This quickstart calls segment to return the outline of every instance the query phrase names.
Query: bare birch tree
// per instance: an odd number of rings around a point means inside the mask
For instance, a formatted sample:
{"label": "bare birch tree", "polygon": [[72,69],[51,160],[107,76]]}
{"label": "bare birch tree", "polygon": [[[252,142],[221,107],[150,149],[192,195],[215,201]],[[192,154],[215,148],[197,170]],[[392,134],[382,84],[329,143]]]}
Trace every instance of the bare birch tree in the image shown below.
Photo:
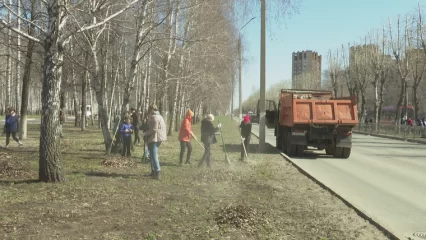
{"label": "bare birch tree", "polygon": [[339,77],[339,73],[340,75],[342,69],[341,62],[339,58],[339,49],[336,49],[335,54],[330,50],[329,49],[328,55],[329,63],[329,67],[328,72],[330,76],[331,84],[333,91],[334,98],[338,96],[339,85],[342,84],[338,82]]}
{"label": "bare birch tree", "polygon": [[[420,118],[419,117],[419,109],[420,103],[418,95],[418,91],[420,84],[423,80],[426,66],[426,46],[423,35],[424,33],[422,16],[420,6],[418,8],[418,16],[416,26],[416,35],[415,42],[416,40],[416,45],[414,56],[410,56],[410,60],[415,62],[411,66],[415,69],[412,69],[413,75],[413,84],[412,88],[413,92],[413,96],[414,114],[416,119]],[[424,51],[421,55],[419,50]]]}
{"label": "bare birch tree", "polygon": [[[395,33],[393,29],[391,20],[389,20],[389,29],[390,43],[395,60],[396,66],[400,80],[400,93],[399,98],[397,104],[397,110],[395,118],[397,126],[401,123],[402,111],[402,106],[405,100],[406,102],[407,90],[407,85],[408,77],[410,73],[409,62],[409,58],[407,57],[407,53],[410,48],[409,29],[408,20],[409,22],[409,16],[406,14],[405,25],[401,26],[400,21],[400,17],[398,16],[396,27],[396,36],[394,35]],[[405,109],[405,116],[406,114],[406,107]],[[403,33],[400,32],[403,31]]]}
{"label": "bare birch tree", "polygon": [[[42,35],[40,38],[32,36],[11,26],[9,19],[0,18],[0,25],[4,26],[22,36],[43,46],[45,53],[43,68],[42,108],[40,143],[39,172],[39,177],[40,181],[49,182],[60,182],[64,180],[64,174],[62,168],[60,146],[59,107],[59,98],[62,80],[62,70],[64,55],[64,50],[67,46],[70,37],[73,33],[87,31],[103,25],[132,6],[137,0],[132,2],[100,21],[90,25],[74,28],[76,31],[70,31],[71,19],[69,13],[71,9],[81,3],[72,4],[65,0],[47,0],[43,2],[43,9],[46,14],[45,26],[40,26],[34,22],[28,22],[35,26]],[[9,9],[8,13],[13,13]],[[21,17],[16,15],[14,17]]]}

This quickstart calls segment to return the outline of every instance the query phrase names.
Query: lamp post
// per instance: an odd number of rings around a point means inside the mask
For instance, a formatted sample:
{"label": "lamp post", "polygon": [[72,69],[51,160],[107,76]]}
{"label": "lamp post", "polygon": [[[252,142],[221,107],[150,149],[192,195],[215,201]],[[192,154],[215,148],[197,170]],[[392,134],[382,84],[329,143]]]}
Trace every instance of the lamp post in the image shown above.
{"label": "lamp post", "polygon": [[259,109],[260,107],[259,114],[260,117],[259,122],[259,152],[263,152],[265,148],[266,133],[265,120],[266,101],[265,97],[266,85],[266,80],[265,82],[266,74],[265,48],[266,42],[265,44],[266,33],[265,29],[266,25],[266,0],[261,0],[261,53],[260,76],[260,96]]}

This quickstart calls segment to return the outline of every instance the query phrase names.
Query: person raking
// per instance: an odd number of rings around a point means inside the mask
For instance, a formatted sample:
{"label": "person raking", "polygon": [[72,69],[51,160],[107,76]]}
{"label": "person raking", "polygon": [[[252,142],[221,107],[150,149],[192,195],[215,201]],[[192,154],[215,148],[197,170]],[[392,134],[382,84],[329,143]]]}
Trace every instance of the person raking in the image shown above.
{"label": "person raking", "polygon": [[242,141],[241,148],[241,156],[240,160],[244,160],[245,158],[245,153],[249,154],[248,153],[248,147],[250,143],[251,134],[252,126],[251,120],[249,115],[245,115],[240,125],[240,132]]}

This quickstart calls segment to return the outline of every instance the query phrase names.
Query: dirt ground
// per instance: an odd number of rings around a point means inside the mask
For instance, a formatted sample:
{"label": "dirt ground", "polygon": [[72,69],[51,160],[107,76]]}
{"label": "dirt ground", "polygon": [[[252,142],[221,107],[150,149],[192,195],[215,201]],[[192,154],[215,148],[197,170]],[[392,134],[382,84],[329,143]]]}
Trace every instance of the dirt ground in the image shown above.
{"label": "dirt ground", "polygon": [[[220,142],[213,147],[213,166],[198,168],[196,163],[201,157],[203,149],[195,143],[191,165],[178,166],[179,145],[176,134],[160,147],[160,160],[162,168],[162,181],[157,181],[143,176],[150,171],[149,164],[141,163],[142,146],[135,146],[132,159],[104,155],[100,130],[92,126],[84,133],[68,124],[65,128],[62,156],[67,181],[59,184],[37,183],[38,163],[38,125],[30,126],[30,134],[22,149],[15,145],[8,149],[0,148],[0,239],[211,239],[346,239],[389,239],[379,231],[361,218],[338,199],[321,188],[272,151],[264,154],[251,153],[247,162],[239,162],[239,139],[236,125],[229,119],[222,118],[224,136],[231,164],[227,166]],[[257,139],[252,137],[251,151],[256,148]],[[199,123],[193,127],[199,137]],[[4,137],[0,137],[0,144],[4,143]]]}

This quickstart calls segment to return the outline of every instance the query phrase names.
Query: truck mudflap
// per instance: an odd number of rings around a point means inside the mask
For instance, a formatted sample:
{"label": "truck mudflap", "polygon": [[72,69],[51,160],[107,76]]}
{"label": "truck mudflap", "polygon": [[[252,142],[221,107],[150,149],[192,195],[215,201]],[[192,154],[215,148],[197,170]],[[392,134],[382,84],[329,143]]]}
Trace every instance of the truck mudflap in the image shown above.
{"label": "truck mudflap", "polygon": [[350,131],[338,131],[336,135],[336,147],[352,148],[352,132]]}

